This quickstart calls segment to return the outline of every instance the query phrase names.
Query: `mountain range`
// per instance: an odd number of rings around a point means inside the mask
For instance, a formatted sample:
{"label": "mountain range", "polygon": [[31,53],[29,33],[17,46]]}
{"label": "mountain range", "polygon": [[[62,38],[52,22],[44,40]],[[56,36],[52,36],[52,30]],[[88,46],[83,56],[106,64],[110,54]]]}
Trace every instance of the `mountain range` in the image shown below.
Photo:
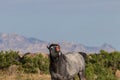
{"label": "mountain range", "polygon": [[[48,53],[48,49],[45,47],[50,44],[50,42],[44,41],[34,38],[27,38],[27,37],[16,34],[10,34],[4,33],[0,33],[0,50],[6,51],[7,50],[13,50],[18,51],[22,53],[30,52],[32,53],[39,52]],[[104,44],[101,46],[96,47],[92,47],[86,46],[82,44],[70,42],[54,42],[60,44],[61,48],[61,51],[65,53],[66,52],[74,51],[76,52],[80,52],[80,51],[88,53],[99,53],[100,50],[104,50],[110,52],[116,51],[116,49],[109,44]]]}

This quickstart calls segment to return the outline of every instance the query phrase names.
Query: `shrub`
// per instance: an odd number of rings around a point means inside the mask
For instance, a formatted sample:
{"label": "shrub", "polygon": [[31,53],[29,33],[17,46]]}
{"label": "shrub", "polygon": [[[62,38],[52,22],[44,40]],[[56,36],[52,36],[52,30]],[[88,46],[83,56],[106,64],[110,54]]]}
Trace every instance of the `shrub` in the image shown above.
{"label": "shrub", "polygon": [[90,80],[116,80],[115,73],[116,70],[119,69],[120,69],[119,67],[120,59],[119,60],[120,56],[120,53],[119,52],[115,52],[109,53],[103,50],[102,51],[101,49],[100,54],[92,54],[88,55],[87,59],[86,60],[86,77]]}
{"label": "shrub", "polygon": [[0,68],[6,68],[10,66],[16,64],[14,65],[18,65],[19,63],[19,61],[17,59],[19,56],[18,52],[10,50],[11,51],[4,51],[6,52],[2,51],[0,53]]}
{"label": "shrub", "polygon": [[[49,72],[48,69],[49,71],[48,67],[49,68],[48,64],[49,66],[49,61],[47,57],[45,57],[41,54],[34,54],[36,55],[29,57],[31,56],[27,56],[27,55],[23,57],[22,61],[22,65],[24,69],[25,72],[30,73],[36,73],[38,71],[38,67],[40,71],[42,73],[48,73]],[[30,53],[30,55],[31,55],[31,54]]]}

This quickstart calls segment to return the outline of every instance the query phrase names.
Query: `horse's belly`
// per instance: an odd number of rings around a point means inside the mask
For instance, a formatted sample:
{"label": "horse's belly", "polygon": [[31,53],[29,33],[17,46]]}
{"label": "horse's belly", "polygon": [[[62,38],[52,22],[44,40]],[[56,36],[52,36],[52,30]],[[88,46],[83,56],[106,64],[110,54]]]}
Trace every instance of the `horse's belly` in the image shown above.
{"label": "horse's belly", "polygon": [[72,68],[74,67],[67,66],[67,72],[69,76],[75,75],[76,73],[77,71],[78,73],[77,69]]}
{"label": "horse's belly", "polygon": [[79,72],[79,65],[74,62],[68,62],[67,65],[66,69],[68,74],[71,76],[77,74],[75,73]]}

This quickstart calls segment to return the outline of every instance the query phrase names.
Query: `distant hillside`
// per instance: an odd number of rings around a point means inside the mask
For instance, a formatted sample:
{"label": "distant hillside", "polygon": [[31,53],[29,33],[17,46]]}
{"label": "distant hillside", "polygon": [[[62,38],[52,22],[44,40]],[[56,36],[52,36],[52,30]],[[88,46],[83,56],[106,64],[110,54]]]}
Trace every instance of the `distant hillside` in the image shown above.
{"label": "distant hillside", "polygon": [[96,47],[89,47],[82,44],[71,43],[65,42],[61,42],[60,44],[62,49],[64,52],[73,51],[80,52],[80,51],[88,53],[99,53],[100,50],[104,50],[108,52],[112,52],[117,50],[116,49],[110,45],[108,44],[103,44],[103,45],[99,47],[100,46]]}
{"label": "distant hillside", "polygon": [[[49,42],[38,40],[40,39],[33,38],[29,38],[16,34],[10,34],[4,33],[0,33],[0,50],[10,50],[10,49],[22,52],[24,53],[29,52],[41,52],[48,53],[48,51],[46,47],[49,43]],[[105,50],[109,52],[115,51],[115,48],[108,44],[103,44],[102,46],[98,47],[89,47],[82,44],[78,44],[69,42],[59,42],[59,43],[61,47],[63,52],[76,51],[76,52],[81,51],[89,53],[98,53],[101,49]]]}
{"label": "distant hillside", "polygon": [[26,53],[24,52],[40,52],[41,51],[46,52],[46,45],[49,43],[33,38],[26,38],[26,37],[15,34],[11,34],[1,33],[0,36],[0,50],[10,50],[10,49],[22,52]]}

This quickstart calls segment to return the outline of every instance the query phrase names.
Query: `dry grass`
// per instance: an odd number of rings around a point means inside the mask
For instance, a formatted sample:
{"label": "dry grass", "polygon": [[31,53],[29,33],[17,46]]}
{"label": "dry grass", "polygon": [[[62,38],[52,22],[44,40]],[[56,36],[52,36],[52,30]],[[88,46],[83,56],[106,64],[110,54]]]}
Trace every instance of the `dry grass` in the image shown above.
{"label": "dry grass", "polygon": [[[37,74],[30,74],[19,72],[15,73],[11,73],[8,71],[4,71],[0,70],[0,80],[50,80],[50,75],[49,75],[42,74],[42,75],[35,73]],[[78,80],[78,78],[76,75],[76,80]],[[120,78],[117,78],[117,80],[120,80]],[[87,80],[87,79],[86,78],[86,80]]]}
{"label": "dry grass", "polygon": [[0,80],[50,80],[50,75],[46,75],[42,74],[44,75],[36,74],[31,74],[21,73],[17,73],[13,74],[15,73],[9,74],[8,72],[4,71],[0,71]]}

